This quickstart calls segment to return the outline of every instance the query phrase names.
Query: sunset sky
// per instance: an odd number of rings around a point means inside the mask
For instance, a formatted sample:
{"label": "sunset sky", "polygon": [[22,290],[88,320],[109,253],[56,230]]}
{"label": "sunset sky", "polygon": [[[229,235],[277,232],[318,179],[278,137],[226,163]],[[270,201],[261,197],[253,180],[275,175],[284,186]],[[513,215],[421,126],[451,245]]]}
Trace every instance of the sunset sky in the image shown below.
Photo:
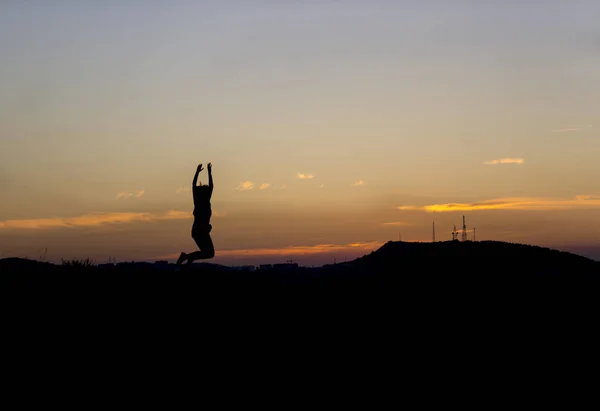
{"label": "sunset sky", "polygon": [[[2,0],[0,10],[0,258],[15,256],[51,260],[81,258],[153,261],[196,250],[190,235],[192,203],[190,189],[197,164],[212,162],[215,182],[212,223],[217,263],[230,264],[295,261],[307,265],[360,256],[391,240],[430,241],[433,220],[438,240],[450,240],[452,228],[465,214],[469,230],[475,226],[478,240],[500,240],[550,246],[600,258],[600,2],[596,0],[504,0],[238,1],[130,0]],[[207,183],[206,170],[199,179]]]}

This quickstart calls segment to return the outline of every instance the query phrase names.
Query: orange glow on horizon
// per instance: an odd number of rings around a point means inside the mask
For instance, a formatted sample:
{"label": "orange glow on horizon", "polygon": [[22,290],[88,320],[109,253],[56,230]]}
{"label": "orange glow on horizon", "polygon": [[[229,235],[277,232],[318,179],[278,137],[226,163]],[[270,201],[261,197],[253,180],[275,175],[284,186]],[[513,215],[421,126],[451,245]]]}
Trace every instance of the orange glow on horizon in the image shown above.
{"label": "orange glow on horizon", "polygon": [[[370,252],[381,247],[384,243],[377,241],[362,243],[352,243],[343,245],[337,244],[322,244],[310,246],[291,246],[280,248],[235,249],[231,250],[225,250],[217,251],[216,257],[272,257],[286,257],[291,256],[314,255],[348,251],[357,251]],[[167,255],[153,258],[155,259],[178,259],[179,253]]]}

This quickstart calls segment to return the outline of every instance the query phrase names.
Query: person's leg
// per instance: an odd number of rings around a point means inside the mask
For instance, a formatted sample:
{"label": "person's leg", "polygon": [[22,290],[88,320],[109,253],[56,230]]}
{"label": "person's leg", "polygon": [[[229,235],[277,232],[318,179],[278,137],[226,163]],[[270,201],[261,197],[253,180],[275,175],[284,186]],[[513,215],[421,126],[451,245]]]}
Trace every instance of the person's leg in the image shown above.
{"label": "person's leg", "polygon": [[179,265],[183,263],[187,258],[187,254],[185,252],[181,252],[181,253],[178,259],[176,264]]}
{"label": "person's leg", "polygon": [[187,258],[188,264],[196,260],[205,259],[212,259],[215,255],[214,245],[211,238],[210,233],[207,231],[202,233],[197,233],[194,239],[200,250],[189,254],[184,255],[186,260]]}
{"label": "person's leg", "polygon": [[207,225],[194,221],[191,234],[200,251],[194,252],[187,254],[185,252],[181,252],[176,264],[181,265],[184,261],[188,260],[189,263],[198,259],[208,259],[214,257],[214,246],[209,234],[212,230],[212,226],[209,222]]}

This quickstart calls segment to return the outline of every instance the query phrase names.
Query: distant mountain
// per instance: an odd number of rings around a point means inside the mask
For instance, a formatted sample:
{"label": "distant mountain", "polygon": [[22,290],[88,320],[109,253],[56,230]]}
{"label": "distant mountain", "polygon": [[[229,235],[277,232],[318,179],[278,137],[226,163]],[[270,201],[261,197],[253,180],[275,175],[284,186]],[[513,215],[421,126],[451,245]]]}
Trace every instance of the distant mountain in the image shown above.
{"label": "distant mountain", "polygon": [[335,269],[386,272],[394,271],[409,272],[420,272],[432,270],[439,270],[446,273],[476,273],[482,275],[501,271],[509,274],[517,272],[539,273],[586,272],[600,272],[600,263],[578,255],[542,247],[529,245],[496,241],[464,242],[452,241],[429,243],[405,242],[398,242],[390,241],[372,253],[343,264],[330,265],[323,267],[330,270]]}
{"label": "distant mountain", "polygon": [[321,270],[321,286],[327,290],[326,296],[335,295],[338,300],[368,308],[386,306],[391,313],[403,307],[404,312],[439,316],[458,309],[465,316],[477,316],[484,307],[501,316],[509,310],[552,308],[560,310],[585,305],[591,307],[600,303],[600,263],[578,255],[535,246],[494,241],[470,242],[450,241],[431,243],[388,242],[374,252],[346,263],[324,266]]}

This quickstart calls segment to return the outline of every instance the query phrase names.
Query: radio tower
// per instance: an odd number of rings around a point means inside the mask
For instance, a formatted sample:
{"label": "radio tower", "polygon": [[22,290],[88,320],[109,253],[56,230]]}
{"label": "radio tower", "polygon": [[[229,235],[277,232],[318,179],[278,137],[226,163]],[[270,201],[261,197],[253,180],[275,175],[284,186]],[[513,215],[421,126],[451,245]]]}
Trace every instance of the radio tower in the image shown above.
{"label": "radio tower", "polygon": [[463,242],[467,240],[467,234],[466,229],[465,216],[463,216],[463,220],[462,235],[462,240]]}
{"label": "radio tower", "polygon": [[433,242],[437,241],[435,239],[435,222],[433,222]]}
{"label": "radio tower", "polygon": [[454,224],[454,229],[452,233],[452,240],[454,241],[458,238],[456,238],[457,236],[456,227]]}
{"label": "radio tower", "polygon": [[474,227],[473,232],[473,241],[476,241],[476,234],[475,230],[476,230]]}

